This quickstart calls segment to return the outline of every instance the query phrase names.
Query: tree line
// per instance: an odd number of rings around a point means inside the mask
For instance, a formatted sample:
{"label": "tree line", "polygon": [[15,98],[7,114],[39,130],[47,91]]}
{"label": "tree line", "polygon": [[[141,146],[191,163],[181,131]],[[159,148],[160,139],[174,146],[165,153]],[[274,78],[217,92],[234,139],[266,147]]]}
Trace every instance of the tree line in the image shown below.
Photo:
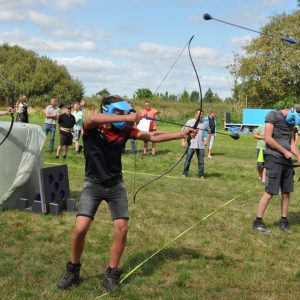
{"label": "tree line", "polygon": [[[191,102],[199,102],[200,100],[199,92],[197,91],[192,91],[190,94],[188,91],[184,90],[182,94],[177,95],[171,94],[167,91],[164,93],[158,93],[154,94],[149,88],[141,88],[136,90],[132,98],[134,100],[150,100],[154,98],[157,99],[164,101],[168,101]],[[220,102],[224,101],[220,98],[220,97],[209,88],[206,92],[203,97],[203,101],[207,103]],[[95,93],[101,97],[104,97],[110,95],[110,92],[106,89],[108,88],[105,88]],[[126,95],[124,98],[127,99]]]}

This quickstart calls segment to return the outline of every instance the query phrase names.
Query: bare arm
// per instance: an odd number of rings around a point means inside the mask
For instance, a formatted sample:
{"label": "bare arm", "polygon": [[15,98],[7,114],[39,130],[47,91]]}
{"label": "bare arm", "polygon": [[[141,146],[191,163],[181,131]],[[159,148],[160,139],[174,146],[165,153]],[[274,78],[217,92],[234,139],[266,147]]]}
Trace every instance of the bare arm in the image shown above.
{"label": "bare arm", "polygon": [[58,119],[58,115],[57,114],[53,114],[49,113],[47,109],[46,108],[45,114],[46,118],[55,119],[55,120]]}
{"label": "bare arm", "polygon": [[300,154],[298,148],[296,144],[296,140],[295,142],[294,137],[291,142],[291,151],[297,158],[298,162],[300,162]]}
{"label": "bare arm", "polygon": [[211,133],[208,133],[204,144],[206,146],[209,142],[211,137]]}
{"label": "bare arm", "polygon": [[132,123],[139,122],[141,118],[140,114],[136,113],[132,113],[127,115],[115,115],[99,113],[92,113],[85,119],[84,123],[84,127],[87,129],[91,129],[96,128],[98,124],[107,124],[115,122],[128,122]]}
{"label": "bare arm", "polygon": [[161,142],[174,140],[184,138],[186,138],[188,135],[195,136],[195,135],[197,131],[192,128],[187,128],[186,130],[177,132],[156,133],[143,132],[143,131],[138,132],[137,137],[137,139],[145,141],[157,142]]}
{"label": "bare arm", "polygon": [[292,152],[291,152],[287,150],[278,143],[272,136],[274,128],[274,125],[270,123],[266,123],[265,128],[265,140],[268,145],[272,148],[278,151],[283,154],[285,158],[290,159],[288,158],[292,158],[293,155]]}
{"label": "bare arm", "polygon": [[10,114],[15,112],[15,109],[14,108],[10,108],[6,111],[0,111],[0,116],[10,115]]}
{"label": "bare arm", "polygon": [[253,131],[253,137],[257,139],[265,140],[265,135],[261,135],[255,131]]}

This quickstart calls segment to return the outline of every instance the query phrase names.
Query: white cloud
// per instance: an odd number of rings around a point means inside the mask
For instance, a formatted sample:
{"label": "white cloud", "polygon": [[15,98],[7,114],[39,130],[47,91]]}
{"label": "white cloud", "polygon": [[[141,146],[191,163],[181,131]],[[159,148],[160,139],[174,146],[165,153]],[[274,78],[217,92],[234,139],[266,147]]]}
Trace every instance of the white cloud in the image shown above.
{"label": "white cloud", "polygon": [[229,46],[237,48],[241,49],[240,48],[244,46],[245,46],[251,42],[253,38],[252,36],[248,35],[240,37],[235,37],[231,38],[229,42]]}
{"label": "white cloud", "polygon": [[284,5],[283,0],[260,0],[258,3],[259,6],[262,7],[279,7]]}
{"label": "white cloud", "polygon": [[26,13],[27,15],[27,17],[28,21],[29,21],[40,26],[47,28],[58,28],[63,26],[66,25],[67,22],[66,21],[59,18],[53,17],[39,12],[35,10],[30,10]]}
{"label": "white cloud", "polygon": [[97,48],[93,41],[83,41],[79,42],[63,41],[58,42],[56,41],[38,38],[36,37],[30,36],[18,29],[15,29],[9,32],[0,32],[0,44],[5,42],[14,45],[18,45],[24,48],[32,50],[37,52],[42,51],[42,52],[65,51],[93,51]]}
{"label": "white cloud", "polygon": [[100,30],[96,30],[95,32],[91,31],[84,31],[78,28],[58,28],[51,30],[51,32],[50,32],[52,36],[60,39],[70,39],[74,40],[74,39],[78,40],[83,39],[88,39],[97,41],[101,40],[102,41],[111,39],[111,37]]}
{"label": "white cloud", "polygon": [[60,64],[64,65],[69,68],[75,70],[92,70],[97,69],[95,70],[104,69],[113,69],[115,66],[111,61],[107,60],[102,60],[94,58],[88,58],[81,56],[71,57],[73,58],[63,57],[56,57],[55,60]]}
{"label": "white cloud", "polygon": [[22,21],[25,19],[23,13],[22,14],[22,9],[20,5],[19,1],[0,1],[0,21],[10,22],[13,21]]}
{"label": "white cloud", "polygon": [[[65,65],[72,75],[83,82],[89,95],[98,91],[106,87],[111,93],[130,96],[139,88],[146,87],[150,89],[154,92],[157,88],[182,49],[169,47],[152,43],[141,43],[137,48],[128,50],[111,50],[106,52],[105,56],[110,58],[105,60],[93,57],[88,58],[79,56],[73,58],[61,57],[54,57],[58,63]],[[222,97],[228,97],[230,93],[227,76],[229,76],[228,71],[224,68],[232,62],[232,55],[223,55],[216,50],[202,47],[193,47],[191,50],[193,59],[199,74],[204,94],[209,87],[214,91],[218,91],[218,95]],[[171,94],[181,94],[185,88],[190,92],[198,89],[198,84],[188,56],[187,50],[185,51],[178,61],[158,92],[164,93],[166,90]],[[218,71],[217,75],[212,74],[214,69]]]}
{"label": "white cloud", "polygon": [[[90,40],[99,41],[110,40],[111,36],[107,34],[102,30],[98,28],[94,28],[93,26],[65,18],[61,17],[57,17],[49,14],[43,13],[39,10],[35,9],[31,9],[31,6],[40,2],[35,0],[15,1],[0,1],[0,21],[7,22],[21,22],[24,24],[31,26],[36,26],[36,28],[41,29],[44,35],[48,35],[60,39],[72,40],[76,39],[77,41],[84,40]],[[86,1],[62,1],[61,5],[65,7],[72,4],[77,5],[81,4],[82,6]],[[61,1],[56,1],[56,4],[60,3]],[[50,6],[50,1],[46,1]]]}
{"label": "white cloud", "polygon": [[90,0],[42,0],[42,3],[48,6],[51,6],[59,9],[63,9],[65,10],[77,8],[87,3]]}

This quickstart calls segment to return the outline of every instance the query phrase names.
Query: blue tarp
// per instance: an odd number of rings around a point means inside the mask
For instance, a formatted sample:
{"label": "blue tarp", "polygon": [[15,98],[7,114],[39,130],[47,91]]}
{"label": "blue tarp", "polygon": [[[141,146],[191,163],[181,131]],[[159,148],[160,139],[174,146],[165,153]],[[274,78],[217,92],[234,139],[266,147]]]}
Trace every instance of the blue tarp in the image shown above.
{"label": "blue tarp", "polygon": [[265,122],[265,117],[269,112],[275,110],[273,109],[250,109],[247,108],[243,109],[243,124],[249,124],[257,125],[264,124]]}

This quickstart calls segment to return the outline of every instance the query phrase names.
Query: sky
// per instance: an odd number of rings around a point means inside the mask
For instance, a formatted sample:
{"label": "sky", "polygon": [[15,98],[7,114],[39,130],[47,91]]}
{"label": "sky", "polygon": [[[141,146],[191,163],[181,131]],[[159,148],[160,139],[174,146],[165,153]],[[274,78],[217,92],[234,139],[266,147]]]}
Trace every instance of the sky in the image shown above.
{"label": "sky", "polygon": [[[157,90],[165,76],[193,34],[194,36],[191,45],[191,54],[199,76],[203,94],[210,88],[223,99],[231,95],[233,79],[226,67],[233,63],[234,54],[243,53],[243,46],[257,36],[257,34],[212,20],[204,21],[203,14],[208,13],[215,18],[258,30],[275,14],[290,13],[297,8],[297,0],[250,0],[244,1],[220,0],[51,0],[0,0],[0,42],[18,46],[33,51],[41,56],[46,56],[65,66],[73,78],[79,79],[83,84],[86,96],[90,96],[105,88],[111,93],[131,98],[139,88],[148,88],[153,92]],[[190,93],[194,90],[198,91],[198,84],[186,48],[157,92],[179,95],[185,90]]]}

